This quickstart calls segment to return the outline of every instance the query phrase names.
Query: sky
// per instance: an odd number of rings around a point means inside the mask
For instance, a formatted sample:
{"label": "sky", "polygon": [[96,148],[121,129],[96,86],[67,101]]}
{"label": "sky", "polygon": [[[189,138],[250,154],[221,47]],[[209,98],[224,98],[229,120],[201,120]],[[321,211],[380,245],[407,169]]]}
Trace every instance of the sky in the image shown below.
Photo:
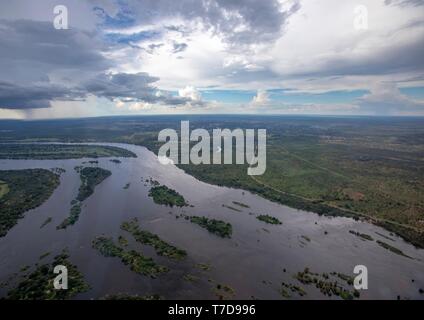
{"label": "sky", "polygon": [[[232,113],[257,114],[385,115],[424,116],[424,0],[277,0],[63,0],[15,0],[0,2],[0,119],[11,118],[29,119],[148,114],[219,114]],[[54,11],[56,5],[63,5],[67,11]]]}

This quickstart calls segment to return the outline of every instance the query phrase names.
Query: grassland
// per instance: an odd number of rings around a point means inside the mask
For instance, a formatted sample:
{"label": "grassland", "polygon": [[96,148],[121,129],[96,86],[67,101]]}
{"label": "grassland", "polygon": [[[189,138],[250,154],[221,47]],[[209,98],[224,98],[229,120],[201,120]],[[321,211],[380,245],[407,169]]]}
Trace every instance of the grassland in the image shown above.
{"label": "grassland", "polygon": [[43,144],[3,144],[0,149],[0,159],[70,159],[89,158],[112,157],[136,157],[136,155],[130,151],[121,148],[110,146],[79,145]]}
{"label": "grassland", "polygon": [[[263,176],[248,176],[246,172],[247,166],[239,165],[179,165],[188,173],[203,181],[219,185],[246,189],[270,200],[284,204],[294,208],[330,216],[344,216],[365,219],[394,232],[418,247],[424,247],[424,120],[389,118],[364,119],[306,118],[283,119],[279,124],[274,121],[258,121],[254,126],[268,128],[267,153],[267,169]],[[244,127],[252,125],[241,123]]]}
{"label": "grassland", "polygon": [[12,227],[17,224],[18,220],[23,217],[25,212],[39,206],[48,199],[59,184],[59,176],[47,170],[41,169],[28,169],[24,170],[18,170],[0,171],[0,179],[4,188],[1,190],[6,190],[5,185],[6,185],[8,192],[4,192],[0,199],[0,237],[5,236]]}

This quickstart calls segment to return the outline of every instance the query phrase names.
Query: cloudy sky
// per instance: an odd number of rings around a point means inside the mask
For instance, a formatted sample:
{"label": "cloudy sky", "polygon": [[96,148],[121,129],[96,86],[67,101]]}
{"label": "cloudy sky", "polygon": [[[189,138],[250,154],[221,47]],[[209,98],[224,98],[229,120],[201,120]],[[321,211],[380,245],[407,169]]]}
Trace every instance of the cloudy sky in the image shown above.
{"label": "cloudy sky", "polygon": [[[424,115],[424,0],[269,0],[86,0],[16,0],[0,2],[0,118],[42,118],[142,114],[197,113],[321,114],[370,115]],[[68,29],[56,29],[54,7],[63,4],[67,9]]]}

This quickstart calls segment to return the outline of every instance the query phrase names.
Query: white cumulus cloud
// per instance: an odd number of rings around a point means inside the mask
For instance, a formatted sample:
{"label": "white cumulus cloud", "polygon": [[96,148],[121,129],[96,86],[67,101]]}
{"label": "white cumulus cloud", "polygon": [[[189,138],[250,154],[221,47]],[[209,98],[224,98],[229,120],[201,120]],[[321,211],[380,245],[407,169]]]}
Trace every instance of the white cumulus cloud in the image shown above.
{"label": "white cumulus cloud", "polygon": [[259,91],[258,89],[256,96],[254,96],[252,100],[252,104],[258,106],[267,104],[270,101],[269,96],[267,91],[265,90],[260,89]]}
{"label": "white cumulus cloud", "polygon": [[185,88],[178,90],[178,93],[180,97],[192,99],[190,100],[194,101],[201,101],[202,97],[201,98],[201,93],[195,88],[192,86],[186,86]]}

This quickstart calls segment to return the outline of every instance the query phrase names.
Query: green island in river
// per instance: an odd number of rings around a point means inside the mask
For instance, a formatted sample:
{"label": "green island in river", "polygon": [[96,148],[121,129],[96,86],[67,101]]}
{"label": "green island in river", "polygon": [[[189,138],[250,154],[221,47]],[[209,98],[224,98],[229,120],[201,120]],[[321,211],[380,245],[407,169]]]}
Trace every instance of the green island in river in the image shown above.
{"label": "green island in river", "polygon": [[69,217],[63,220],[62,223],[57,226],[57,229],[65,229],[69,226],[74,224],[78,221],[81,210],[81,202],[90,196],[94,192],[94,188],[104,180],[111,175],[111,171],[96,167],[85,167],[77,169],[80,174],[81,185],[79,189],[79,192],[76,198],[72,203],[72,206],[70,210]]}
{"label": "green island in river", "polygon": [[[83,275],[78,270],[76,266],[70,263],[68,253],[65,251],[55,257],[51,264],[45,264],[37,266],[35,270],[19,283],[17,287],[8,292],[7,299],[14,300],[63,300],[72,298],[79,293],[88,291],[90,287],[85,281]],[[57,274],[54,273],[54,268],[58,265],[62,265],[66,267],[68,271],[68,290],[53,290],[53,282]]]}
{"label": "green island in river", "polygon": [[80,170],[81,185],[79,189],[79,192],[76,198],[79,201],[83,201],[87,198],[94,192],[94,188],[104,180],[112,174],[111,171],[97,167],[85,167]]}
{"label": "green island in river", "polygon": [[223,238],[231,238],[232,232],[232,225],[223,221],[214,219],[210,219],[206,217],[192,216],[189,217],[190,222],[197,224],[211,233],[215,234]]}
{"label": "green island in river", "polygon": [[[304,271],[297,272],[294,276],[299,282],[305,285],[314,285],[323,295],[330,296],[334,295],[340,297],[345,300],[352,300],[360,297],[360,293],[357,289],[350,290],[353,284],[353,278],[350,276],[335,272],[321,274],[310,271],[309,268],[305,268]],[[341,280],[346,283],[346,288],[342,284]]]}
{"label": "green island in river", "polygon": [[256,217],[259,220],[269,224],[274,224],[279,225],[283,223],[278,219],[269,215],[260,215]]}
{"label": "green island in river", "polygon": [[59,184],[59,175],[44,169],[27,169],[23,170],[14,170],[0,171],[0,206],[1,210],[0,217],[0,237],[5,236],[10,229],[23,217],[25,212],[39,206],[48,199]]}
{"label": "green island in river", "polygon": [[125,265],[129,265],[130,269],[135,272],[141,274],[154,278],[160,274],[170,271],[167,267],[156,264],[152,258],[146,257],[139,253],[134,250],[127,251],[122,248],[114,243],[113,239],[107,237],[101,236],[94,239],[92,243],[93,248],[98,250],[103,256],[108,257],[116,257],[120,258]]}
{"label": "green island in river", "polygon": [[139,242],[143,244],[152,246],[156,251],[158,255],[164,256],[173,259],[179,260],[183,259],[187,255],[186,251],[169,244],[161,239],[156,235],[148,231],[142,230],[138,227],[137,219],[133,219],[132,221],[122,223],[121,229],[126,231],[130,233],[138,243]]}
{"label": "green island in river", "polygon": [[109,157],[137,157],[134,153],[125,149],[112,146],[83,145],[67,144],[51,144],[19,143],[3,144],[0,150],[0,159],[66,159],[92,158]]}
{"label": "green island in river", "polygon": [[152,197],[154,202],[158,204],[165,205],[173,207],[174,206],[180,207],[187,206],[188,204],[185,200],[183,196],[181,195],[176,191],[167,187],[168,186],[161,185],[163,186],[154,186],[150,189],[149,194],[150,197]]}

